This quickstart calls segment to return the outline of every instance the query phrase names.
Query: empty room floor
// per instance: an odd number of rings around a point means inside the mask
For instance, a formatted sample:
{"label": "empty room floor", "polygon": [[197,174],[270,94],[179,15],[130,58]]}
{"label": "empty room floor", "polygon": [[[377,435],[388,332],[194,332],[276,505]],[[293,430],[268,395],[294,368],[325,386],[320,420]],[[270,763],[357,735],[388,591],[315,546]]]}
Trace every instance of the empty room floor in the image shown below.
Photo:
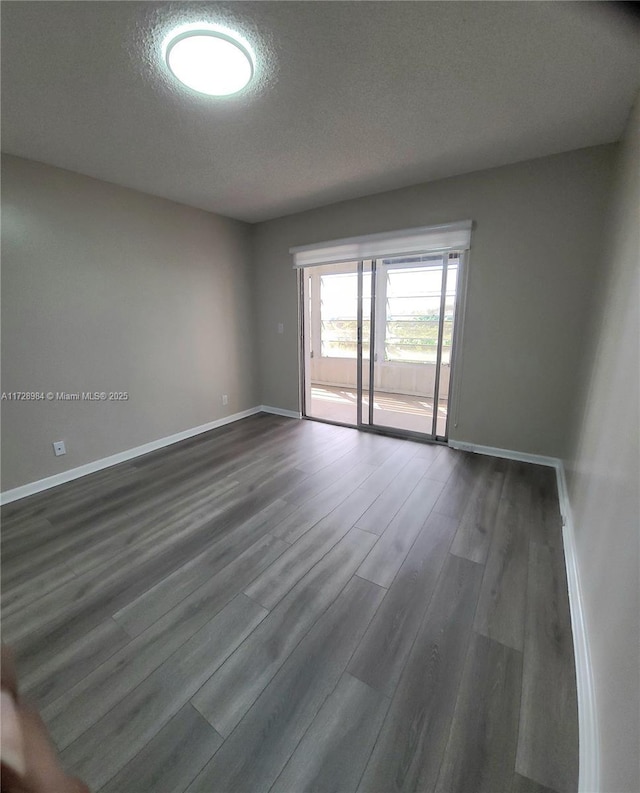
{"label": "empty room floor", "polygon": [[16,650],[23,695],[37,704],[66,765],[95,791],[144,793],[289,791],[486,793],[570,793],[577,790],[578,747],[575,675],[557,493],[552,469],[321,424],[260,414],[2,508],[4,637]]}

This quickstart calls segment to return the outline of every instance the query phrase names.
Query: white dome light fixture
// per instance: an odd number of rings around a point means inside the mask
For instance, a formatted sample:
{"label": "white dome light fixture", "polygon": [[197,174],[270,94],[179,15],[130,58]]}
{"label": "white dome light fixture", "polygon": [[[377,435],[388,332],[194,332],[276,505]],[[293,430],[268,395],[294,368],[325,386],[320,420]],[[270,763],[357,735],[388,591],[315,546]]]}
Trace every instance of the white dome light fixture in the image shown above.
{"label": "white dome light fixture", "polygon": [[199,93],[211,96],[228,96],[239,92],[251,81],[254,71],[254,56],[250,46],[239,36],[233,32],[223,28],[206,24],[200,24],[174,30],[164,42],[163,48],[165,60],[169,69],[176,78],[186,86]]}

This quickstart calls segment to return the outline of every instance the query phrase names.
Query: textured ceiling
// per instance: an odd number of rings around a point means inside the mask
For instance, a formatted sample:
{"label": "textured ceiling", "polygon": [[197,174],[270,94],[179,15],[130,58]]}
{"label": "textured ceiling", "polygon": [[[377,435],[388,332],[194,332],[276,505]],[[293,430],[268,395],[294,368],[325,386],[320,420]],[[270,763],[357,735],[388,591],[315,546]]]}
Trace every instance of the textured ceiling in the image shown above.
{"label": "textured ceiling", "polygon": [[[148,2],[13,2],[2,2],[2,150],[243,220],[258,221],[352,197],[618,139],[639,84],[640,54],[638,31],[631,19],[598,5],[526,2],[234,2],[230,3]],[[257,52],[257,79],[240,95],[223,99],[201,97],[177,86],[159,57],[162,40],[174,26],[198,20],[225,24],[243,34]]]}

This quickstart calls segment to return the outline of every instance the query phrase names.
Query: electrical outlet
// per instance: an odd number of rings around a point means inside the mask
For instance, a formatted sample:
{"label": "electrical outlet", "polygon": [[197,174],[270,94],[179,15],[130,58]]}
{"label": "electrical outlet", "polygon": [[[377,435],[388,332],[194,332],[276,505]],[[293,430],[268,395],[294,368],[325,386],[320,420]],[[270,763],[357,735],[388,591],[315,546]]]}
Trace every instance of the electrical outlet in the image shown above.
{"label": "electrical outlet", "polygon": [[58,441],[53,443],[53,445],[55,456],[60,456],[66,454],[66,449],[64,441]]}
{"label": "electrical outlet", "polygon": [[222,396],[222,405],[224,406],[228,405],[228,395],[224,394]]}
{"label": "electrical outlet", "polygon": [[284,332],[284,324],[282,323],[278,323],[278,334],[283,334]]}

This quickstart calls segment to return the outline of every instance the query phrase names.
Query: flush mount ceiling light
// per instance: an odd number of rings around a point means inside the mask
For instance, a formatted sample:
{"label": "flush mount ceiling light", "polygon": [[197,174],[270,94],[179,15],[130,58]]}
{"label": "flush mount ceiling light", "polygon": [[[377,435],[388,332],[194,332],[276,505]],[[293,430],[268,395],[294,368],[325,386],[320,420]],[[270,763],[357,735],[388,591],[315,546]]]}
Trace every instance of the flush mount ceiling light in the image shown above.
{"label": "flush mount ceiling light", "polygon": [[188,87],[202,94],[213,96],[227,96],[239,92],[250,82],[254,71],[254,59],[251,47],[232,31],[208,25],[195,25],[175,31],[168,36],[163,47],[165,59],[168,67],[175,77]]}

